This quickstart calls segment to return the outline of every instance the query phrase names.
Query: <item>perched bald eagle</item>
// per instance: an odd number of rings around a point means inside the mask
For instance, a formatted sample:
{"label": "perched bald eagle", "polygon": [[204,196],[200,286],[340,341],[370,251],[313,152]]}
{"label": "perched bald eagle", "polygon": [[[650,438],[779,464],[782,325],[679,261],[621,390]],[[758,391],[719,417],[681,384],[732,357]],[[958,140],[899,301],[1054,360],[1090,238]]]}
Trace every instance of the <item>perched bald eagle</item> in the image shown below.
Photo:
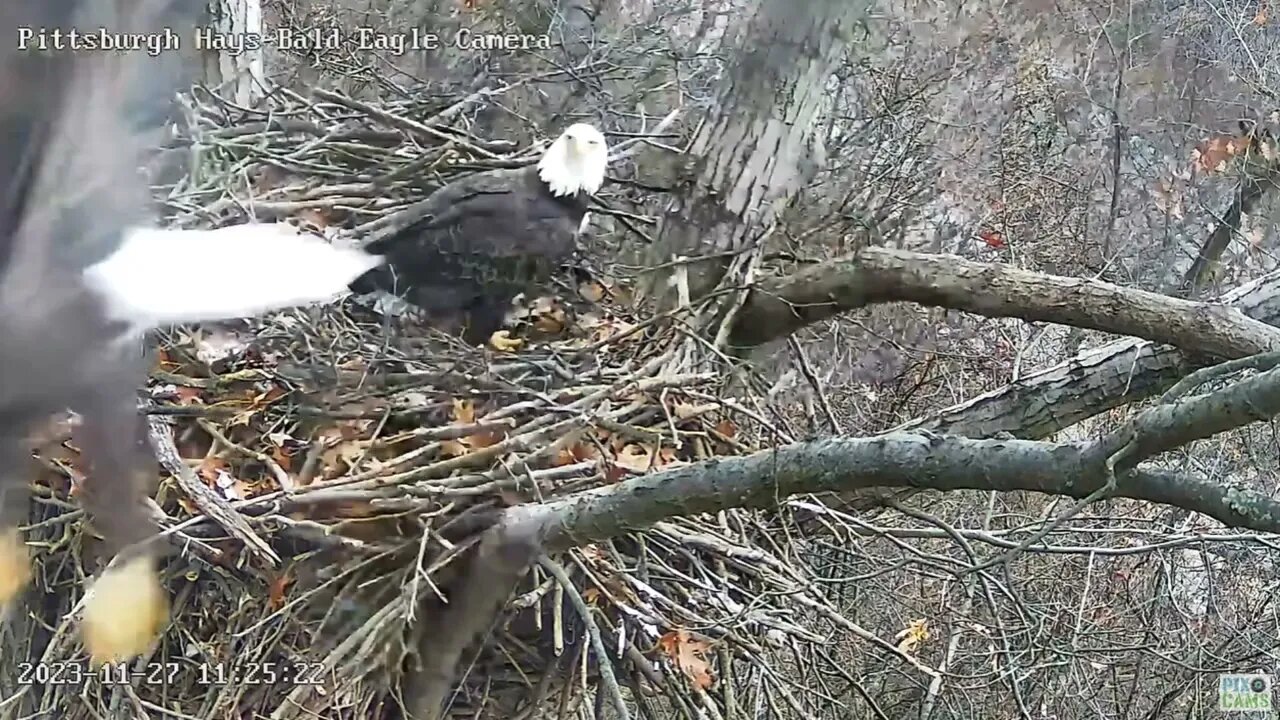
{"label": "perched bald eagle", "polygon": [[28,554],[18,529],[26,518],[31,451],[28,439],[57,413],[73,409],[80,417],[77,438],[87,476],[78,496],[113,561],[90,587],[84,605],[81,636],[93,662],[122,661],[143,652],[166,621],[167,597],[155,571],[154,525],[144,503],[146,482],[155,477],[155,463],[137,407],[137,391],[144,384],[148,365],[141,351],[141,334],[166,323],[227,319],[337,296],[355,278],[380,262],[365,252],[333,248],[317,238],[308,239],[281,225],[247,225],[212,231],[154,230],[148,185],[139,172],[146,134],[127,119],[139,108],[126,106],[125,98],[144,103],[171,99],[178,73],[164,72],[165,54],[25,49],[18,47],[19,28],[161,34],[167,27],[180,35],[199,20],[204,3],[157,0],[0,0],[0,23],[9,28],[0,42],[0,347],[0,606],[16,598],[30,575]]}
{"label": "perched bald eagle", "polygon": [[404,212],[418,216],[409,225],[368,242],[364,249],[386,258],[386,262],[351,284],[353,293],[364,294],[381,291],[403,298],[438,319],[463,323],[463,338],[471,345],[485,343],[501,326],[515,296],[544,284],[574,253],[577,237],[586,227],[589,197],[602,186],[608,162],[608,146],[602,133],[590,124],[575,124],[567,128],[547,149],[536,165],[521,169],[500,169],[470,175],[447,184]]}

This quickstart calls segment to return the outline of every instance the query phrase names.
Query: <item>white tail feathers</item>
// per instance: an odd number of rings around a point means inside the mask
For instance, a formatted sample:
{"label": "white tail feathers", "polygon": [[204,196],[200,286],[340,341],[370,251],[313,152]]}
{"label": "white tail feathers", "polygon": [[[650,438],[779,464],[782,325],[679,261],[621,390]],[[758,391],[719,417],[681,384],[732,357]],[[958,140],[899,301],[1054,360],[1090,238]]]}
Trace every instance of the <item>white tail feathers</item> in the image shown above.
{"label": "white tail feathers", "polygon": [[337,247],[284,223],[238,225],[214,230],[174,230],[139,228],[129,230],[115,253],[84,271],[85,282],[103,296],[111,318],[129,322],[136,330],[153,329],[172,324],[235,319],[306,304],[331,300],[345,292],[349,283],[381,263],[383,258],[358,249]]}

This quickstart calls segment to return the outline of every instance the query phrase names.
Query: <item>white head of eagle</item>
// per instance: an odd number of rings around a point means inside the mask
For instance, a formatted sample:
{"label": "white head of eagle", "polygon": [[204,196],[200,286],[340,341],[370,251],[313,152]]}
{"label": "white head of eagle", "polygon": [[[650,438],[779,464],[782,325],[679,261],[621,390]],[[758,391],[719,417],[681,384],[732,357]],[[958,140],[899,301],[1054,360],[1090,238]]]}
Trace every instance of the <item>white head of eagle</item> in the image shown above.
{"label": "white head of eagle", "polygon": [[603,183],[608,162],[608,145],[602,133],[591,124],[579,123],[570,126],[556,139],[543,155],[538,164],[538,175],[549,187],[551,193],[556,196],[572,195],[580,191],[595,194]]}

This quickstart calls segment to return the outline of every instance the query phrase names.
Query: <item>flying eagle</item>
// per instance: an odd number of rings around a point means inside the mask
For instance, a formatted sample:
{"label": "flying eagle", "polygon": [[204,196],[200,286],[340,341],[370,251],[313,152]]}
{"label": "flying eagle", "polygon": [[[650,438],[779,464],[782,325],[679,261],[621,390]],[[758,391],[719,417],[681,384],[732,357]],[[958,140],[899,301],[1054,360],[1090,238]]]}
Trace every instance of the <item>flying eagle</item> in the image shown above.
{"label": "flying eagle", "polygon": [[604,182],[609,150],[603,134],[590,124],[574,124],[567,128],[546,150],[536,165],[520,169],[498,169],[470,175],[447,184],[405,211],[420,218],[403,228],[372,240],[364,247],[387,261],[350,285],[353,293],[364,294],[381,291],[403,298],[437,318],[463,324],[462,339],[473,345],[485,343],[501,327],[514,297],[547,281],[574,253],[577,237],[586,228],[589,198]]}
{"label": "flying eagle", "polygon": [[208,232],[154,229],[148,185],[139,172],[146,134],[127,119],[138,114],[123,98],[146,103],[171,99],[177,74],[163,72],[165,59],[144,53],[20,49],[14,28],[71,29],[147,33],[194,28],[204,3],[170,5],[170,0],[0,0],[0,23],[11,29],[0,43],[0,327],[0,607],[14,599],[30,580],[29,556],[18,529],[27,517],[31,438],[56,414],[73,409],[81,418],[75,433],[87,476],[77,495],[112,561],[88,590],[81,626],[84,645],[94,663],[124,661],[146,650],[166,621],[168,601],[156,571],[155,527],[146,506],[145,483],[155,477],[155,463],[137,407],[137,393],[149,369],[140,343],[144,332],[169,323],[228,319],[339,296],[352,280],[380,262],[363,251],[338,249],[279,224],[243,225]]}

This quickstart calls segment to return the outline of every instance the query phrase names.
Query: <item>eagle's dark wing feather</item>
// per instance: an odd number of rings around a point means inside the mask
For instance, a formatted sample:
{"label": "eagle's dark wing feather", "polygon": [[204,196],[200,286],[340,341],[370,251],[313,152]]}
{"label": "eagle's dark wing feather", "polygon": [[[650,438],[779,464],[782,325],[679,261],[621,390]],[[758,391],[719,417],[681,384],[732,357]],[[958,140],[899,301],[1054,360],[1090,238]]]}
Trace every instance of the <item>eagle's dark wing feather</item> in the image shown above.
{"label": "eagle's dark wing feather", "polygon": [[[148,187],[138,171],[142,142],[127,118],[125,102],[171,97],[173,88],[154,86],[157,78],[177,79],[156,69],[167,60],[138,52],[43,51],[18,48],[18,28],[48,28],[160,33],[166,26],[183,35],[183,20],[193,27],[201,3],[177,3],[190,11],[177,13],[167,0],[0,0],[0,22],[6,29],[0,42],[0,257],[0,443],[5,445],[0,461],[0,603],[22,588],[23,550],[16,542],[16,524],[25,514],[26,462],[26,435],[56,412],[69,408],[81,412],[81,445],[89,470],[82,497],[90,518],[105,536],[108,555],[153,534],[140,479],[155,470],[144,450],[135,394],[147,368],[138,350],[120,342],[122,328],[108,319],[100,300],[84,284],[82,270],[119,247],[124,229],[148,217]],[[163,596],[147,558],[122,585],[135,593],[132,606],[120,608],[105,592],[86,602],[85,641],[94,659],[141,650],[156,622],[163,617]],[[123,648],[113,640],[122,626],[129,637]]]}
{"label": "eagle's dark wing feather", "polygon": [[402,231],[370,243],[365,249],[386,256],[388,264],[369,273],[352,285],[352,290],[363,293],[378,289],[397,295],[437,316],[461,316],[466,324],[465,338],[471,343],[482,342],[498,329],[513,297],[545,282],[574,251],[577,229],[587,208],[580,198],[553,199],[537,179],[535,167],[520,170],[500,170],[472,175],[445,186],[411,209],[421,218]]}
{"label": "eagle's dark wing feather", "polygon": [[117,367],[100,359],[103,347],[119,334],[79,278],[84,268],[118,247],[124,229],[147,218],[150,200],[147,186],[138,171],[141,142],[125,116],[125,98],[170,96],[171,92],[142,92],[154,75],[155,65],[167,61],[141,52],[84,52],[19,50],[15,28],[83,28],[157,32],[177,16],[163,0],[59,0],[33,3],[22,0],[0,0],[0,17],[9,29],[0,49],[0,157],[0,309],[0,408],[20,401],[58,408],[67,400],[54,394],[78,394],[78,378],[90,383]]}

